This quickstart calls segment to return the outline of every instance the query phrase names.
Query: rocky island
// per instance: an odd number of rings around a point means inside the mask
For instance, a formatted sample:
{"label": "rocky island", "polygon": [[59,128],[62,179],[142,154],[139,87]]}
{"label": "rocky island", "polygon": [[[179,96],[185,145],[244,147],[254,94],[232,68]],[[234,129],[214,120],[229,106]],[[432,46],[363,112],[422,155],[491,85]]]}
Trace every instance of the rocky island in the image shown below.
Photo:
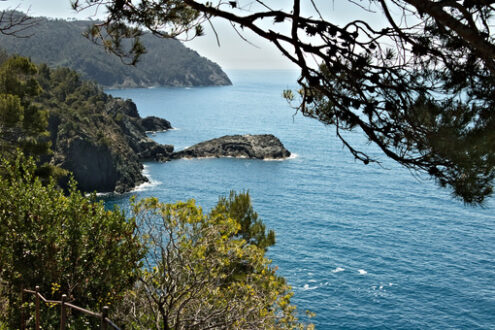
{"label": "rocky island", "polygon": [[288,158],[291,154],[283,145],[279,139],[271,134],[266,134],[262,135],[235,135],[225,136],[200,143],[178,152],[173,153],[169,158],[174,159],[187,158],[222,157],[249,158],[258,159],[281,159]]}
{"label": "rocky island", "polygon": [[[148,137],[147,132],[165,131],[173,127],[169,121],[156,117],[140,118],[136,105],[132,101],[114,97],[105,93],[97,83],[81,79],[79,74],[68,68],[59,68],[51,69],[46,63],[33,68],[33,77],[31,83],[39,86],[40,93],[33,99],[34,107],[39,107],[41,121],[44,117],[47,123],[46,130],[41,137],[49,142],[51,151],[43,155],[40,162],[69,171],[77,182],[79,189],[85,192],[126,192],[149,180],[143,174],[143,161],[166,161],[183,158],[216,157],[231,157],[265,159],[281,159],[289,157],[290,153],[274,135],[239,135],[225,136],[200,143],[189,148],[175,153],[172,145],[159,144]],[[66,187],[68,177],[64,177],[59,181],[60,187]]]}

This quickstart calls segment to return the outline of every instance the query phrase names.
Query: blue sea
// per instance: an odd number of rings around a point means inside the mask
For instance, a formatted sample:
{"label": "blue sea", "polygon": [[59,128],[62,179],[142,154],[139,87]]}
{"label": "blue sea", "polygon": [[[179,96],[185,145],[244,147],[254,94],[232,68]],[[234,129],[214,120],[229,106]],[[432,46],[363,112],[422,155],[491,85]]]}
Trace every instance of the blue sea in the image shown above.
{"label": "blue sea", "polygon": [[176,129],[150,136],[160,143],[172,144],[179,150],[205,140],[229,134],[250,134],[271,133],[277,136],[293,154],[293,158],[282,161],[268,161],[241,159],[212,159],[178,160],[165,163],[151,162],[145,164],[145,172],[151,182],[138,187],[133,193],[105,197],[107,206],[116,204],[125,209],[132,194],[142,197],[155,196],[165,203],[194,198],[206,211],[214,206],[219,196],[228,194],[230,190],[249,190],[255,209],[268,227],[276,231],[277,243],[267,253],[295,291],[293,301],[303,315],[306,309],[316,313],[312,321],[318,329],[495,329],[495,200],[491,198],[482,209],[465,206],[425,176],[412,172],[388,160],[358,132],[346,135],[353,145],[382,160],[382,165],[357,163],[335,136],[334,128],[301,116],[281,97],[283,89],[296,88],[297,71],[230,71],[233,87],[128,89],[107,91],[114,96],[134,99],[141,116],[159,116],[168,119]]}

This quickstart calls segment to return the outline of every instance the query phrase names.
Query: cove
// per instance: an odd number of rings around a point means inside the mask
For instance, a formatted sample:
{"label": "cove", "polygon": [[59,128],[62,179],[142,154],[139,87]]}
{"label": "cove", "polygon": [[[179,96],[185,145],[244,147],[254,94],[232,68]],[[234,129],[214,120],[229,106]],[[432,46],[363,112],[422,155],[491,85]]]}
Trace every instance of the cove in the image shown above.
{"label": "cove", "polygon": [[194,198],[203,208],[208,209],[214,206],[219,196],[228,194],[230,190],[250,190],[254,208],[269,228],[275,230],[277,242],[267,253],[295,290],[293,301],[302,313],[307,309],[317,314],[313,321],[318,329],[367,329],[374,328],[411,329],[487,329],[495,325],[495,203],[492,197],[483,208],[466,207],[460,202],[451,198],[448,190],[442,189],[424,177],[416,175],[386,159],[357,132],[346,136],[352,144],[381,160],[383,167],[356,162],[337,139],[333,128],[296,114],[282,97],[282,90],[295,87],[297,72],[283,71],[228,71],[234,86],[194,88],[165,88],[109,90],[113,96],[133,99],[142,117],[157,116],[169,120],[175,129],[150,136],[161,144],[173,144],[177,150],[220,136],[236,134],[274,134],[294,156],[284,161],[267,161],[247,159],[182,159],[165,163],[151,162],[145,164],[145,173],[152,181],[127,194],[105,196],[107,207],[117,205],[127,210],[129,197],[134,193],[139,198],[155,196],[165,203]]}

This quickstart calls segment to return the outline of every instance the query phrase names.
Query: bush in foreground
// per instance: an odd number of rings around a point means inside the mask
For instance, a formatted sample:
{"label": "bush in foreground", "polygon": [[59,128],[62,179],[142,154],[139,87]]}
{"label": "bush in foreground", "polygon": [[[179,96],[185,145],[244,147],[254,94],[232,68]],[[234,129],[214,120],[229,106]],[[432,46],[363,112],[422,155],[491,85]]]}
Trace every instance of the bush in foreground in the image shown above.
{"label": "bush in foreground", "polygon": [[[21,301],[21,293],[24,288],[32,289],[38,285],[44,296],[58,301],[62,294],[67,294],[72,303],[96,311],[106,304],[112,304],[112,319],[127,328],[145,329],[202,329],[305,328],[297,319],[296,308],[289,303],[293,293],[283,277],[278,276],[265,255],[266,249],[275,243],[273,230],[266,233],[264,225],[253,210],[248,193],[237,194],[232,192],[228,198],[221,198],[215,208],[206,214],[193,201],[164,204],[153,198],[133,202],[133,217],[127,218],[122,212],[105,210],[103,203],[81,194],[72,182],[68,193],[64,193],[52,181],[44,185],[36,174],[35,162],[19,154],[14,161],[0,160],[0,327],[19,328],[21,319],[20,310],[24,308],[28,327],[33,323],[33,304]],[[95,327],[99,321],[73,312],[69,319],[69,327],[80,329]],[[44,306],[42,310],[42,325],[47,328],[56,327],[59,321],[59,308]]]}
{"label": "bush in foreground", "polygon": [[[231,193],[228,203],[223,197],[211,212],[206,215],[193,201],[164,204],[152,197],[133,204],[137,225],[149,250],[144,260],[144,266],[134,290],[130,291],[125,300],[127,304],[122,312],[127,323],[138,329],[231,329],[304,328],[303,324],[297,320],[295,307],[289,303],[293,294],[283,277],[278,276],[265,255],[267,236],[256,216],[251,225],[243,229],[239,220],[231,215],[252,217],[253,213],[248,194]],[[243,238],[254,235],[259,240],[248,240]],[[272,231],[267,234],[274,241]]]}
{"label": "bush in foreground", "polygon": [[[2,176],[0,177],[0,279],[3,292],[4,309],[3,313],[12,329],[19,327],[20,295],[22,289],[34,289],[37,284],[44,295],[57,300],[64,294],[77,305],[98,311],[103,304],[119,301],[125,291],[133,286],[144,250],[135,231],[134,219],[126,219],[122,212],[105,210],[103,203],[96,203],[94,196],[86,197],[76,190],[73,182],[67,195],[56,187],[53,181],[44,186],[36,174],[35,162],[20,155],[16,160],[11,162],[4,160],[0,163]],[[58,315],[58,309],[48,309],[50,314]]]}

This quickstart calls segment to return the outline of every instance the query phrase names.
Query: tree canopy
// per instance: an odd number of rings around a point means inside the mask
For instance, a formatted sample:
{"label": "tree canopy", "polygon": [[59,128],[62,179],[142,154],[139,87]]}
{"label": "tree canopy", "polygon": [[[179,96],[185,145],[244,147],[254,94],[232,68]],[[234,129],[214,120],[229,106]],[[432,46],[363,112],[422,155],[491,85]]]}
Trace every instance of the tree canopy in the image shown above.
{"label": "tree canopy", "polygon": [[15,154],[16,148],[21,148],[27,155],[42,155],[48,153],[50,145],[49,134],[46,129],[48,124],[47,119],[47,112],[42,110],[33,101],[41,92],[41,88],[35,76],[38,72],[37,68],[29,59],[15,56],[3,61],[0,65],[0,148],[2,155],[11,154]]}
{"label": "tree canopy", "polygon": [[[14,160],[0,159],[0,237],[0,328],[18,328],[23,308],[25,315],[33,315],[34,305],[28,297],[21,298],[20,291],[38,286],[45,297],[58,300],[65,293],[74,304],[97,311],[106,304],[112,304],[111,319],[131,329],[209,329],[213,328],[238,329],[266,328],[311,329],[313,325],[300,322],[295,306],[291,304],[292,289],[278,273],[265,254],[267,248],[274,244],[274,232],[267,230],[252,208],[249,193],[232,193],[227,197],[221,197],[217,205],[207,214],[192,201],[164,204],[153,198],[133,202],[131,218],[117,209],[112,211],[106,210],[102,202],[98,202],[95,195],[85,196],[76,189],[74,180],[69,186],[68,195],[56,187],[53,180],[44,185],[36,174],[36,163],[19,152]],[[74,312],[69,317],[69,327],[80,329],[94,329],[99,321]],[[43,327],[52,328],[59,324],[59,309],[44,305],[42,312]],[[29,318],[26,326],[31,326],[35,319]]]}
{"label": "tree canopy", "polygon": [[143,260],[138,282],[123,300],[120,317],[129,328],[148,329],[292,329],[314,328],[311,324],[306,325],[297,320],[296,307],[289,303],[293,293],[283,277],[277,275],[276,269],[270,266],[270,260],[265,257],[267,239],[273,232],[266,235],[264,225],[254,216],[248,193],[232,194],[227,198],[221,198],[217,206],[207,215],[193,201],[164,204],[152,197],[133,204],[133,209],[138,230],[144,243],[149,249]]}
{"label": "tree canopy", "polygon": [[[105,4],[109,10],[107,18],[93,27],[91,36],[96,39],[101,38],[107,48],[122,56],[127,55],[135,60],[145,50],[139,46],[140,27],[163,37],[194,37],[203,34],[202,24],[209,23],[213,16],[228,20],[239,33],[247,29],[270,42],[301,69],[299,93],[285,92],[286,98],[297,103],[297,109],[303,114],[335,127],[337,135],[355,158],[366,164],[378,161],[349,143],[342,132],[357,129],[382,150],[384,154],[407,168],[425,173],[433,178],[442,186],[450,187],[455,196],[470,204],[480,204],[492,194],[495,171],[495,113],[494,109],[495,45],[492,30],[494,8],[493,1],[375,0],[347,2],[361,12],[363,17],[372,12],[381,12],[383,20],[378,26],[361,18],[338,25],[330,13],[319,11],[317,0],[303,3],[312,7],[313,15],[302,15],[301,0],[294,0],[290,6],[273,1],[218,1],[208,2],[189,0],[177,1],[149,0],[136,3],[129,0],[72,0],[75,9]],[[124,48],[122,41],[125,37],[136,40],[132,47]],[[267,19],[273,21],[272,25],[266,24]]]}
{"label": "tree canopy", "polygon": [[[97,202],[95,195],[88,197],[77,191],[74,180],[71,182],[68,194],[57,188],[53,180],[44,185],[36,174],[36,163],[19,153],[14,160],[7,160],[0,156],[0,230],[0,328],[19,328],[21,300],[20,293],[22,289],[33,289],[37,285],[45,296],[57,300],[64,293],[77,305],[99,311],[103,305],[120,300],[125,292],[133,286],[145,250],[137,236],[134,218],[127,219],[120,210],[107,211],[102,202]],[[59,323],[59,311],[52,308],[44,309],[43,327],[52,328]],[[69,323],[76,328],[81,329],[86,319],[77,314]]]}

